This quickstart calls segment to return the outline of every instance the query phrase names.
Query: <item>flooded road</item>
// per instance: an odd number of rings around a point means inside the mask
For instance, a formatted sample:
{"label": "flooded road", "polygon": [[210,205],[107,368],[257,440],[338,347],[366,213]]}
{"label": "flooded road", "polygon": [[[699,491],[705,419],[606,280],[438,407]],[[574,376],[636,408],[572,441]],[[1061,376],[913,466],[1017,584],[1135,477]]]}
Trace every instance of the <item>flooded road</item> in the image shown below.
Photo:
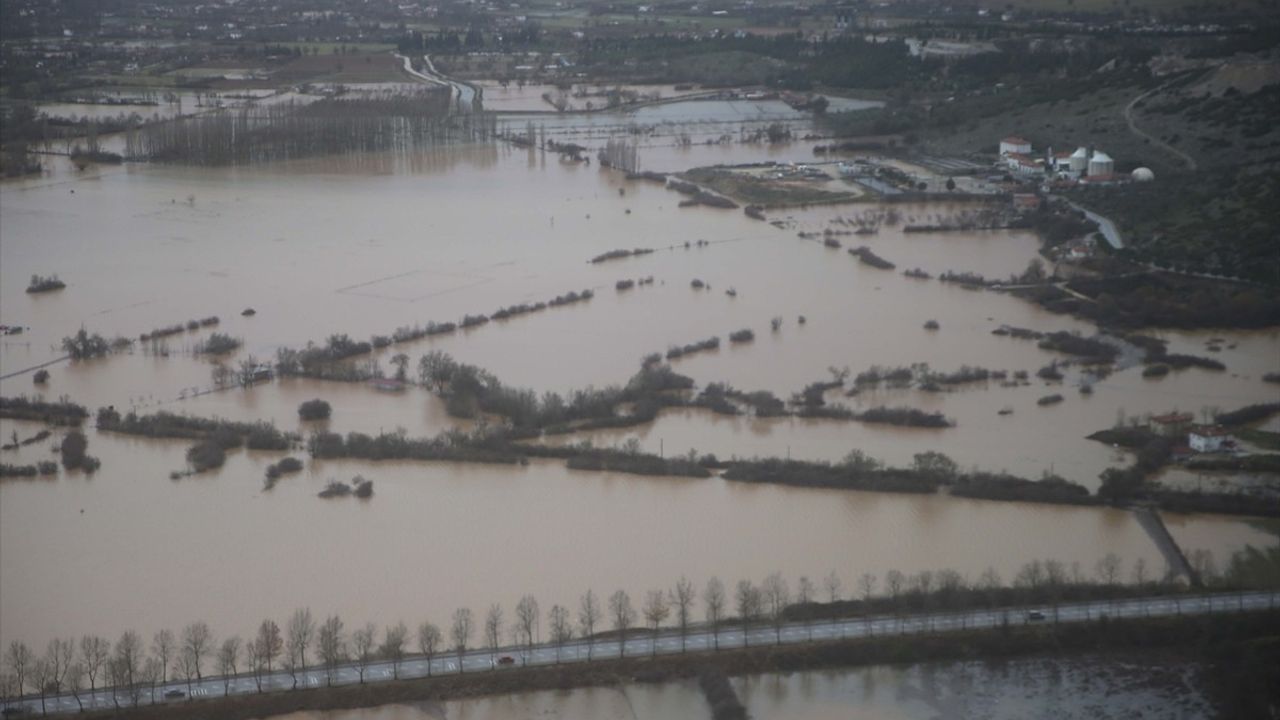
{"label": "flooded road", "polygon": [[[1090,327],[1000,294],[975,292],[868,268],[845,253],[796,236],[861,210],[854,206],[776,213],[791,224],[783,230],[732,211],[677,207],[682,195],[607,171],[508,146],[468,146],[404,156],[377,155],[228,170],[125,165],[78,173],[59,165],[47,177],[4,184],[0,197],[0,322],[29,329],[0,339],[0,376],[58,359],[60,339],[80,329],[125,337],[212,314],[245,346],[222,361],[231,366],[344,332],[358,339],[591,287],[595,299],[447,336],[399,345],[375,355],[387,370],[395,351],[417,358],[436,348],[488,369],[510,385],[558,391],[626,382],[647,353],[747,327],[756,342],[682,359],[674,367],[702,384],[719,381],[787,396],[836,369],[925,362],[945,372],[966,365],[1032,372],[1060,356],[990,332],[1002,324],[1090,333]],[[478,609],[532,592],[544,606],[622,587],[634,595],[689,579],[840,574],[953,568],[974,577],[990,565],[1009,579],[1025,561],[1052,558],[1089,568],[1108,551],[1159,568],[1159,553],[1129,515],[1118,511],[794,489],[576,472],[545,462],[522,468],[415,464],[319,462],[264,494],[262,472],[280,454],[234,452],[221,470],[176,482],[167,475],[184,467],[185,442],[143,440],[90,432],[90,452],[104,462],[97,476],[0,483],[0,636],[41,644],[54,635],[151,631],[205,618],[219,634],[240,633],[303,604],[354,622],[443,621],[458,605]],[[1238,347],[1221,352],[1224,374],[1191,369],[1152,383],[1135,368],[1116,373],[1081,397],[1073,370],[1060,388],[974,384],[947,393],[878,390],[845,400],[853,407],[903,404],[946,413],[957,427],[935,431],[668,412],[649,428],[592,436],[604,445],[636,438],[650,451],[838,459],[854,447],[897,465],[926,449],[947,452],[963,466],[1037,476],[1046,469],[1093,487],[1099,471],[1130,459],[1083,437],[1125,415],[1243,405],[1278,393],[1259,379],[1280,354],[1280,334],[1224,333]],[[52,364],[50,383],[37,391],[27,373],[0,380],[0,395],[63,396],[87,405],[273,422],[306,435],[316,427],[297,421],[297,404],[317,396],[334,404],[329,430],[429,435],[458,425],[425,390],[383,394],[366,386],[292,380],[210,394],[212,362],[189,353],[207,328],[99,361]],[[1035,256],[1036,238],[1020,231],[909,236],[888,225],[862,241],[903,268],[971,270],[998,277],[1019,271]],[[667,141],[686,124],[713,134],[732,119],[657,116],[668,135],[644,141],[643,166],[673,170],[719,162],[812,160],[810,144],[675,146]],[[1221,560],[1245,543],[1272,544],[1275,535],[1239,520],[1215,519],[1190,533]],[[324,502],[314,496],[325,482],[358,474],[376,481],[373,499]],[[619,118],[547,120],[564,138],[597,137]],[[36,297],[23,292],[30,274],[59,273],[67,289]],[[587,260],[611,249],[655,247],[651,255],[592,265]],[[6,464],[49,458],[48,442],[5,453]],[[1168,334],[1175,347],[1199,348],[1207,334]],[[649,276],[655,284],[619,294],[615,281]],[[0,434],[34,435],[34,424],[4,422]],[[1060,390],[1067,402],[1039,409],[1036,398]]]}

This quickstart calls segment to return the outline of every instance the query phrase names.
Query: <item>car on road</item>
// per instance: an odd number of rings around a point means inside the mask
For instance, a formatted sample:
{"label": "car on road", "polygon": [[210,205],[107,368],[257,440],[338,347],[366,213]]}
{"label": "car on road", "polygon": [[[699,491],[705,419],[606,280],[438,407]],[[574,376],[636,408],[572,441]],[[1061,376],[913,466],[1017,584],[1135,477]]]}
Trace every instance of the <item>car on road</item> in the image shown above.
{"label": "car on road", "polygon": [[515,664],[515,658],[509,655],[505,655],[497,658],[497,664],[501,666],[511,666]]}
{"label": "car on road", "polygon": [[164,698],[169,699],[180,699],[185,697],[186,693],[179,689],[172,689],[164,692]]}
{"label": "car on road", "polygon": [[1045,615],[1042,611],[1038,610],[1029,610],[1026,616],[1028,621],[1042,621],[1046,619]]}

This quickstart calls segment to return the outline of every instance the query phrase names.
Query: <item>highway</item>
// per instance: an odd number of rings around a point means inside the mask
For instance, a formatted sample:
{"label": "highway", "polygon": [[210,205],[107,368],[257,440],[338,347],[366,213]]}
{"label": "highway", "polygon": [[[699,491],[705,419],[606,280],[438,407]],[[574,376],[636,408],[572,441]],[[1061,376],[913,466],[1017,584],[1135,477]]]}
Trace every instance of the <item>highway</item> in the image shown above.
{"label": "highway", "polygon": [[[790,645],[836,639],[895,634],[922,634],[997,627],[1003,624],[1053,624],[1055,612],[1050,605],[989,610],[907,615],[897,618],[885,615],[833,621],[783,624],[777,638],[773,625],[752,626],[745,641],[752,647],[779,642]],[[1105,616],[1131,618],[1234,612],[1280,608],[1280,592],[1256,592],[1237,594],[1165,596],[1059,605],[1056,620],[1061,623],[1087,622]],[[549,643],[536,644],[526,656],[526,647],[507,646],[494,651],[470,648],[460,659],[466,673],[497,671],[512,672],[522,664],[547,665],[587,661],[589,652],[596,659],[617,658],[621,649],[616,638],[588,643],[579,639],[559,647]],[[634,628],[624,647],[627,657],[677,654],[682,651],[680,633],[665,628],[656,637]],[[97,693],[80,692],[80,700],[86,709],[103,709],[132,704],[127,692],[98,689]],[[154,702],[186,702],[188,683],[172,680],[154,688]],[[191,684],[189,695],[195,699],[223,696],[223,677],[207,677]],[[711,649],[716,638],[701,624],[688,632],[684,645],[690,652]],[[422,655],[410,655],[399,664],[400,679],[426,677],[427,661]],[[744,640],[741,625],[725,624],[717,634],[720,649],[743,647]],[[72,694],[46,697],[45,705],[49,713],[77,712],[81,705]],[[436,655],[431,661],[431,674],[459,673],[458,654],[450,652]],[[289,672],[276,670],[262,680],[263,691],[287,691],[294,686]],[[348,663],[333,668],[332,685],[349,685],[361,682],[357,665]],[[329,683],[326,669],[313,667],[298,673],[298,687],[320,687]],[[394,679],[392,663],[380,661],[365,667],[365,682],[379,682]],[[228,689],[232,695],[258,692],[258,684],[250,674],[232,677]],[[21,702],[10,702],[9,707],[26,704],[34,714],[41,712],[40,698],[28,696]],[[516,668],[496,665],[495,659],[505,656],[514,658]],[[142,691],[139,704],[153,703],[151,687]],[[165,699],[167,691],[181,691],[184,697]],[[1034,619],[1032,611],[1040,612],[1044,619]]]}

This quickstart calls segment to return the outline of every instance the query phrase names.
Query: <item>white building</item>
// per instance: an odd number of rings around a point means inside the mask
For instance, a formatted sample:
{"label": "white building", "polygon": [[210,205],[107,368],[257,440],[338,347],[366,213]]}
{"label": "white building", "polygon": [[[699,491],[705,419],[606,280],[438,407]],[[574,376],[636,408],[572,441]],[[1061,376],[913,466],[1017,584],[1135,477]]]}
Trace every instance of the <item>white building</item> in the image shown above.
{"label": "white building", "polygon": [[1188,433],[1188,445],[1193,451],[1203,453],[1224,451],[1231,443],[1231,437],[1223,428],[1210,426],[1196,426]]}
{"label": "white building", "polygon": [[1030,142],[1022,138],[1015,136],[1011,136],[1000,141],[999,150],[1000,155],[1019,154],[1029,155],[1032,151],[1032,147]]}
{"label": "white building", "polygon": [[1071,154],[1068,160],[1069,167],[1072,172],[1079,174],[1084,173],[1087,168],[1089,157],[1089,151],[1084,147],[1078,147],[1076,151]]}
{"label": "white building", "polygon": [[1114,172],[1114,162],[1110,156],[1101,151],[1097,151],[1089,158],[1087,168],[1087,177],[1103,177],[1112,175]]}

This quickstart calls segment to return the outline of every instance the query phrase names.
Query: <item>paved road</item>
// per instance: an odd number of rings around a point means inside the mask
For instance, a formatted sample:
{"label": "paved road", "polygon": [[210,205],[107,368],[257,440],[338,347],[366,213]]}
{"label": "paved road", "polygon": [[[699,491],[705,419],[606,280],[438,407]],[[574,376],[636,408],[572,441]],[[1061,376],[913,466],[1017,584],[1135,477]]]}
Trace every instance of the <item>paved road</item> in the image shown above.
{"label": "paved road", "polygon": [[1134,98],[1123,108],[1123,116],[1131,133],[1179,157],[1186,165],[1189,170],[1193,171],[1197,170],[1197,163],[1192,157],[1183,151],[1149,134],[1137,127],[1132,113],[1139,101],[1165,88],[1167,83],[1142,93]]}
{"label": "paved road", "polygon": [[[776,637],[774,627],[751,627],[745,640],[749,645],[788,644],[890,634],[925,634],[977,628],[991,628],[1006,624],[1052,624],[1055,613],[1051,607],[1039,606],[897,617],[888,616],[783,625]],[[1148,617],[1230,612],[1280,607],[1280,592],[1251,592],[1247,593],[1145,598],[1059,605],[1056,620],[1064,623],[1089,621],[1105,615],[1112,617]],[[599,640],[590,645],[582,641],[569,642],[559,649],[550,644],[536,645],[526,658],[524,648],[505,647],[492,654],[489,650],[469,650],[460,662],[466,672],[493,671],[495,657],[512,656],[519,663],[538,665],[587,661],[589,652],[593,658],[617,658],[620,652],[617,640]],[[625,645],[626,656],[681,653],[680,635],[664,630],[656,639],[651,636],[630,638]],[[202,682],[192,683],[189,693],[194,698],[222,696],[225,682],[219,677],[206,677]],[[690,652],[711,649],[717,639],[702,627],[689,633],[684,643]],[[427,675],[427,660],[415,655],[400,664],[400,678],[419,678]],[[111,708],[116,703],[110,690],[99,690],[96,694],[80,693],[85,708]],[[450,653],[431,659],[432,674],[459,673],[458,655]],[[395,672],[390,663],[378,661],[363,671],[367,682],[392,680]],[[63,695],[45,699],[48,712],[76,712],[80,707],[73,695]],[[741,627],[726,626],[717,634],[720,648],[742,647],[744,641]],[[262,680],[264,691],[288,690],[294,686],[290,673],[277,671]],[[348,685],[360,682],[360,672],[354,664],[335,667],[332,684]],[[313,668],[299,674],[298,687],[320,687],[329,682],[325,670]],[[231,694],[257,693],[258,687],[251,675],[232,678],[228,689]],[[188,694],[187,683],[171,681],[154,689],[155,702],[165,702],[164,693],[175,689]],[[25,703],[39,713],[40,699],[26,698]],[[1033,608],[1043,613],[1045,620],[1031,620],[1028,614]],[[151,689],[142,692],[141,704],[153,703]],[[117,699],[122,707],[131,701],[122,690]]]}

